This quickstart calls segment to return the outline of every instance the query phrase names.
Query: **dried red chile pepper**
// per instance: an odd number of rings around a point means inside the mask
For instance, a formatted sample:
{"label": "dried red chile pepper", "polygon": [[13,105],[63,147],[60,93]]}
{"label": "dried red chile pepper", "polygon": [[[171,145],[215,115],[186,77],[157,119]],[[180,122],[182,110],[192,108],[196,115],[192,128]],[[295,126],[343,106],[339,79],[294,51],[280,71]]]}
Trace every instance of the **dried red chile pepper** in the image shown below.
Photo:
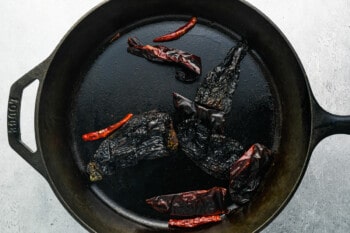
{"label": "dried red chile pepper", "polygon": [[241,205],[249,202],[260,184],[262,179],[270,166],[272,162],[272,154],[270,150],[263,145],[256,143],[249,148],[230,168],[230,178],[229,191],[232,199],[235,204]]}
{"label": "dried red chile pepper", "polygon": [[156,210],[162,213],[170,214],[172,216],[190,217],[197,216],[204,216],[217,215],[221,214],[226,213],[226,207],[224,201],[227,190],[221,187],[214,187],[208,190],[199,190],[180,193],[174,194],[163,195],[150,198],[146,200],[146,203]]}
{"label": "dried red chile pepper", "polygon": [[123,119],[118,122],[103,129],[93,132],[87,133],[81,136],[84,141],[92,141],[107,137],[107,136],[111,134],[122,126],[132,118],[133,114],[129,113]]}
{"label": "dried red chile pepper", "polygon": [[166,34],[162,36],[158,37],[153,40],[153,42],[162,42],[174,40],[179,38],[189,31],[189,30],[193,28],[197,22],[197,18],[196,17],[192,17],[189,21],[188,23],[187,23],[183,26],[179,28],[175,31],[171,33]]}
{"label": "dried red chile pepper", "polygon": [[206,224],[210,223],[219,222],[221,221],[221,217],[218,215],[213,215],[211,216],[205,216],[187,219],[170,219],[168,222],[169,227],[176,227],[187,228],[191,228]]}
{"label": "dried red chile pepper", "polygon": [[[134,55],[146,58],[148,60],[156,62],[165,62],[174,63],[182,66],[193,72],[199,76],[201,72],[201,59],[197,56],[181,50],[170,48],[164,46],[158,45],[153,46],[149,45],[144,45],[136,38],[128,38],[128,43],[129,47],[127,49],[128,52]],[[194,77],[190,77],[191,81]]]}

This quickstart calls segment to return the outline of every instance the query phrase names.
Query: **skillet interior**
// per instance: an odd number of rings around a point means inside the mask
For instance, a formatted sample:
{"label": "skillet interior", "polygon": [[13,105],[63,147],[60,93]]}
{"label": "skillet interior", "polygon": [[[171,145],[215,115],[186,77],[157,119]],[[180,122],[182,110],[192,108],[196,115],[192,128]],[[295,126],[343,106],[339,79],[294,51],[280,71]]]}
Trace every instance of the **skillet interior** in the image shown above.
{"label": "skillet interior", "polygon": [[[88,228],[104,232],[119,230],[145,229],[141,224],[159,228],[165,225],[162,218],[144,205],[143,199],[154,195],[209,187],[221,184],[201,172],[182,154],[168,160],[141,163],[138,167],[124,170],[116,176],[92,186],[83,172],[85,163],[97,147],[99,143],[84,143],[79,139],[82,133],[103,127],[114,122],[128,112],[138,113],[156,108],[163,111],[174,112],[171,102],[171,92],[176,91],[188,97],[193,97],[201,79],[194,84],[183,84],[174,79],[174,67],[158,65],[126,53],[126,37],[137,36],[145,43],[150,43],[153,37],[180,25],[193,14],[200,17],[200,24],[181,39],[165,45],[190,51],[202,57],[204,74],[220,62],[230,47],[242,37],[248,40],[251,50],[241,64],[241,78],[234,100],[233,111],[229,118],[227,131],[229,135],[241,141],[246,147],[255,142],[260,142],[277,150],[278,156],[273,173],[269,176],[262,192],[249,208],[245,209],[243,214],[207,229],[211,231],[226,232],[224,231],[250,232],[262,226],[283,204],[294,188],[303,172],[307,157],[310,129],[310,106],[307,86],[303,71],[288,44],[275,28],[255,11],[239,1],[221,1],[215,4],[209,1],[153,1],[145,3],[137,1],[112,1],[103,5],[83,20],[65,39],[56,53],[42,87],[38,117],[40,145],[54,190],[66,207]],[[124,35],[112,44],[107,42],[116,31]],[[119,218],[118,212],[128,218]]]}

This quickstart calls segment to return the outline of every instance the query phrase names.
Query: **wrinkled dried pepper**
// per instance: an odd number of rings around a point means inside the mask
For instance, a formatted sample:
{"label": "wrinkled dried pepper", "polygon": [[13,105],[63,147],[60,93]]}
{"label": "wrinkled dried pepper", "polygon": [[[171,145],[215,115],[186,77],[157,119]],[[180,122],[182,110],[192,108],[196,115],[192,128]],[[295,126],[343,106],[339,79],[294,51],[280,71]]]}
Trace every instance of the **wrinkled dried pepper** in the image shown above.
{"label": "wrinkled dried pepper", "polygon": [[87,133],[81,136],[84,141],[92,141],[107,137],[109,135],[122,126],[132,118],[133,114],[129,113],[120,121],[106,128],[93,132]]}
{"label": "wrinkled dried pepper", "polygon": [[205,216],[216,215],[226,213],[226,206],[224,200],[227,190],[221,187],[214,187],[208,190],[198,190],[180,193],[174,194],[163,195],[150,198],[146,200],[146,203],[156,210],[162,213],[170,214],[172,216],[192,217],[195,216]]}
{"label": "wrinkled dried pepper", "polygon": [[231,111],[232,105],[232,101],[233,95],[236,90],[238,84],[240,73],[240,63],[246,54],[248,49],[248,44],[244,41],[240,41],[236,46],[231,48],[227,54],[223,62],[215,67],[209,72],[207,73],[197,91],[194,101],[199,104],[208,108],[215,109],[219,111],[223,111],[226,115]]}
{"label": "wrinkled dried pepper", "polygon": [[201,72],[201,59],[197,56],[181,50],[170,48],[164,46],[158,45],[153,46],[151,45],[144,45],[136,38],[128,38],[128,43],[129,47],[127,49],[128,52],[137,56],[143,57],[151,61],[158,62],[166,62],[175,63],[180,65],[194,72],[199,75]]}
{"label": "wrinkled dried pepper", "polygon": [[127,124],[103,140],[93,156],[87,167],[87,172],[89,175],[92,182],[100,180],[105,176],[115,174],[118,169],[137,165],[142,160],[151,160],[165,157],[170,155],[171,152],[176,150],[178,145],[178,141],[176,133],[172,124],[172,120],[169,114],[155,110],[150,111],[135,115],[130,120]]}
{"label": "wrinkled dried pepper", "polygon": [[212,216],[205,216],[187,219],[170,219],[168,222],[169,227],[176,227],[187,228],[191,228],[206,224],[210,223],[219,222],[221,221],[221,217],[218,215],[214,215]]}
{"label": "wrinkled dried pepper", "polygon": [[241,205],[249,202],[257,189],[261,181],[272,162],[272,152],[267,148],[263,145],[256,143],[249,148],[230,168],[230,176],[229,191],[232,199],[234,203]]}
{"label": "wrinkled dried pepper", "polygon": [[163,42],[168,41],[175,40],[179,38],[189,31],[189,30],[193,28],[197,22],[197,18],[196,17],[192,17],[185,25],[179,28],[175,31],[174,32],[163,35],[154,39],[153,42]]}

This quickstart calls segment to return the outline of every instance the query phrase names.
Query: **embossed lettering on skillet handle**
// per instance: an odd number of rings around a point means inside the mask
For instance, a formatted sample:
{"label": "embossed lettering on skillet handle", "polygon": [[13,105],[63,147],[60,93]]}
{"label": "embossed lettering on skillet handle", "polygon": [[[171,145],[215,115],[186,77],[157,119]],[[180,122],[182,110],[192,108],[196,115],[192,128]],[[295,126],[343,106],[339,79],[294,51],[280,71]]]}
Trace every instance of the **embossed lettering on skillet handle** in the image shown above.
{"label": "embossed lettering on skillet handle", "polygon": [[37,151],[33,151],[27,146],[23,143],[21,138],[20,115],[21,103],[23,90],[34,81],[37,80],[41,83],[45,76],[49,65],[51,60],[51,56],[15,82],[11,87],[10,92],[8,103],[7,125],[8,133],[8,139],[10,146],[30,164],[34,168],[42,175],[46,178],[47,174],[42,160],[40,151],[39,146]]}

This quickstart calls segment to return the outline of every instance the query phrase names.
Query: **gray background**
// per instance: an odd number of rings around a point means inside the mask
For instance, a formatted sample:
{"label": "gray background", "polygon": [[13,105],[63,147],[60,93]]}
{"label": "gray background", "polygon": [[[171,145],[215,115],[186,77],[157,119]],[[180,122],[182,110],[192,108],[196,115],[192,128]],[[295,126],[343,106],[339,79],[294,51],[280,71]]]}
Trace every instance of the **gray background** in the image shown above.
{"label": "gray background", "polygon": [[[61,205],[51,190],[47,182],[8,146],[6,130],[6,117],[8,93],[12,83],[48,56],[71,26],[90,9],[102,1],[98,0],[30,0],[22,0],[10,1],[0,2],[0,132],[1,167],[0,184],[0,232],[86,232],[68,213]],[[350,115],[350,58],[350,0],[329,1],[323,0],[296,0],[292,1],[272,0],[249,0],[249,2],[267,15],[285,34],[295,49],[303,64],[310,81],[311,86],[316,98],[325,109],[335,114]],[[350,135],[334,135],[323,140],[314,151],[304,178],[298,190],[292,200],[279,216],[266,228],[263,232],[350,232],[350,154]],[[23,105],[22,127],[24,140],[30,145],[35,144],[33,132],[33,120],[34,100],[36,92],[34,85],[26,89],[26,101]]]}

